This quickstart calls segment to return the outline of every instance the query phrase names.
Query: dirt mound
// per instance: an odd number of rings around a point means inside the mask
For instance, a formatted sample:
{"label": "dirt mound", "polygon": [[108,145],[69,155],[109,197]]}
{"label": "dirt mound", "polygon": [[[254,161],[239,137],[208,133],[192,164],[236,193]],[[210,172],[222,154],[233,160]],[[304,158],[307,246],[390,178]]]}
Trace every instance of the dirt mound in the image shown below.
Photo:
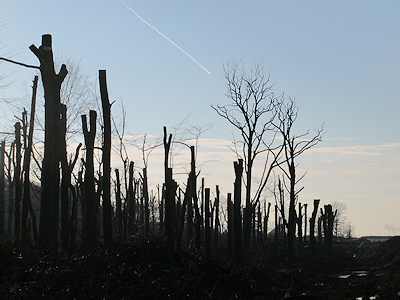
{"label": "dirt mound", "polygon": [[400,273],[400,236],[396,236],[382,243],[373,249],[365,256],[368,261],[371,268],[377,269],[396,272]]}

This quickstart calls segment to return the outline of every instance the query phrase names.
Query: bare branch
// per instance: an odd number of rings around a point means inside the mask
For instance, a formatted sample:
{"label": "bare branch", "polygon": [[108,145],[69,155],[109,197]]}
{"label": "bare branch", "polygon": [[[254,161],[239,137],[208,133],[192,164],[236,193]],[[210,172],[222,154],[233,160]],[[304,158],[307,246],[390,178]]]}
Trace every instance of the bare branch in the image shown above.
{"label": "bare branch", "polygon": [[4,58],[5,57],[0,57],[0,60],[2,60],[15,64],[23,66],[29,68],[40,69],[40,67],[38,66],[29,65],[24,63],[19,62]]}

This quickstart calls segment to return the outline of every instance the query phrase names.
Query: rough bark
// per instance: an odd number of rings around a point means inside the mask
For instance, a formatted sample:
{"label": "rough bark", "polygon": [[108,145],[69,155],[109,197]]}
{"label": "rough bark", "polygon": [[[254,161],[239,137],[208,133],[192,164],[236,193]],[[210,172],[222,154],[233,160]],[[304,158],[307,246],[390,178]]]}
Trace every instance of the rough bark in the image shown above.
{"label": "rough bark", "polygon": [[117,240],[121,245],[123,238],[123,226],[122,211],[121,190],[121,185],[120,180],[119,169],[115,169],[116,182],[115,191],[116,211]]}
{"label": "rough bark", "polygon": [[129,180],[128,195],[128,216],[129,214],[128,223],[129,229],[128,234],[129,236],[133,235],[135,226],[135,213],[136,209],[135,200],[134,179],[133,174],[134,176],[134,163],[132,160],[129,165],[129,177],[128,182]]}
{"label": "rough bark", "polygon": [[214,205],[215,207],[215,216],[214,237],[214,248],[216,251],[218,247],[219,233],[219,206],[220,198],[219,200],[220,194],[219,187],[217,184],[216,189],[216,196]]}
{"label": "rough bark", "polygon": [[320,200],[318,199],[314,199],[314,207],[311,218],[310,219],[310,244],[311,242],[312,255],[315,255],[316,253],[316,247],[315,228],[315,222],[318,211],[318,208]]}
{"label": "rough bark", "polygon": [[[22,223],[22,227],[21,231],[22,235],[22,251],[25,251],[25,247],[27,235],[27,229],[28,213],[32,204],[31,205],[30,188],[30,161],[32,149],[33,139],[34,125],[36,105],[36,98],[37,90],[38,76],[35,76],[33,81],[32,94],[31,109],[29,125],[29,129],[27,143],[24,154],[24,161],[23,165],[24,173],[24,185],[23,202]],[[38,236],[36,226],[36,219],[33,212],[32,218],[35,222],[31,224],[33,229],[36,245],[38,242]]]}
{"label": "rough bark", "polygon": [[15,196],[15,223],[14,228],[15,236],[14,234],[15,240],[15,245],[18,251],[20,250],[21,236],[21,211],[20,209],[22,196],[21,177],[21,126],[20,122],[15,122],[15,134],[16,156],[16,162],[14,172]]}
{"label": "rough bark", "polygon": [[53,251],[57,251],[58,214],[59,200],[59,183],[60,179],[59,164],[60,160],[59,155],[60,141],[59,136],[60,93],[61,85],[68,72],[66,66],[63,64],[58,74],[55,73],[54,66],[51,35],[42,35],[42,44],[38,49],[35,45],[31,45],[30,49],[40,61],[40,70],[44,89],[45,99],[45,140],[41,182],[42,188],[41,203],[40,226],[39,232],[41,245]]}
{"label": "rough bark", "polygon": [[192,174],[191,179],[191,197],[188,201],[187,206],[187,227],[188,241],[189,245],[191,245],[193,240],[193,207],[195,198],[196,190],[196,179],[195,158],[195,148],[196,147],[192,146],[190,147],[191,153],[191,169],[190,173]]}
{"label": "rough bark", "polygon": [[211,257],[211,236],[210,217],[210,190],[209,188],[205,188],[205,256],[208,261]]}
{"label": "rough bark", "polygon": [[172,179],[172,168],[169,168],[168,162],[171,143],[172,138],[172,134],[170,134],[167,140],[167,130],[164,126],[164,138],[163,142],[164,146],[164,163],[165,185],[165,219],[166,239],[167,247],[171,254],[175,249],[175,235],[176,229],[175,225],[176,221],[175,218],[176,212],[175,197],[177,186],[176,182]]}
{"label": "rough bark", "polygon": [[229,193],[227,195],[227,205],[228,225],[228,252],[229,258],[232,262],[233,260],[233,248],[234,250],[233,245],[234,228],[233,215],[233,210],[232,195],[233,194]]}
{"label": "rough bark", "polygon": [[103,226],[104,240],[106,247],[111,248],[113,243],[112,228],[112,208],[110,196],[111,182],[110,183],[111,177],[111,105],[109,101],[106,78],[106,70],[100,70],[99,73],[100,90],[104,122],[103,153]]}
{"label": "rough bark", "polygon": [[241,204],[241,196],[242,186],[241,188],[243,169],[243,160],[239,158],[238,162],[234,162],[235,177],[234,188],[234,242],[235,264],[237,267],[241,266],[243,257],[242,256],[242,227]]}
{"label": "rough bark", "polygon": [[60,106],[60,139],[61,137],[60,146],[60,156],[62,177],[61,180],[61,247],[64,249],[68,249],[69,245],[69,239],[70,235],[69,230],[69,193],[68,193],[70,181],[70,177],[68,168],[67,153],[66,135],[67,127],[67,109],[66,105],[62,104]]}
{"label": "rough bark", "polygon": [[265,241],[268,242],[268,224],[270,212],[271,204],[272,203],[268,202],[268,206],[266,216],[264,218],[264,229]]}
{"label": "rough bark", "polygon": [[300,202],[298,204],[298,219],[297,217],[298,223],[297,222],[298,232],[298,244],[300,248],[301,248],[303,244],[303,240],[302,223],[302,206]]}
{"label": "rough bark", "polygon": [[95,196],[94,160],[94,145],[96,134],[96,127],[97,111],[91,110],[89,115],[90,121],[89,120],[90,129],[88,129],[87,119],[86,115],[81,115],[82,123],[82,127],[85,143],[86,152],[85,159],[86,160],[85,167],[85,178],[84,176],[85,184],[85,200],[82,204],[83,216],[86,220],[85,224],[87,228],[83,228],[83,243],[85,248],[92,248],[96,246],[96,237],[97,233],[96,226],[97,221],[96,216],[97,208]]}
{"label": "rough bark", "polygon": [[295,232],[297,220],[295,204],[296,200],[295,191],[295,184],[296,180],[294,160],[292,159],[289,165],[290,181],[290,196],[289,209],[288,232],[287,238],[288,240],[288,247],[289,267],[293,267],[295,263]]}
{"label": "rough bark", "polygon": [[1,140],[0,153],[0,240],[1,244],[4,240],[5,236],[5,174],[4,170],[5,164],[5,140],[3,140],[2,142]]}

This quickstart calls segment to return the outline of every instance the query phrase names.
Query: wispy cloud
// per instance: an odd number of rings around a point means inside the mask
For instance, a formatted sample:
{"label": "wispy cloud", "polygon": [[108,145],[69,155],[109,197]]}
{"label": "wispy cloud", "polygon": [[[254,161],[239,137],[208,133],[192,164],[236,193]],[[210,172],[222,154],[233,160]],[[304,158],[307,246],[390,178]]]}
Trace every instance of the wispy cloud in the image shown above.
{"label": "wispy cloud", "polygon": [[400,143],[389,143],[387,144],[371,146],[361,146],[339,147],[318,147],[310,149],[307,153],[310,154],[322,154],[343,155],[352,155],[375,156],[379,156],[384,155],[383,151],[398,148],[400,148]]}
{"label": "wispy cloud", "polygon": [[196,63],[204,70],[209,74],[211,75],[211,73],[203,66],[196,60],[190,55],[175,43],[158,30],[157,28],[150,24],[142,18],[131,8],[122,1],[121,1],[125,6],[127,8],[136,15],[139,19],[150,27],[152,28],[163,37],[175,46],[185,54]]}

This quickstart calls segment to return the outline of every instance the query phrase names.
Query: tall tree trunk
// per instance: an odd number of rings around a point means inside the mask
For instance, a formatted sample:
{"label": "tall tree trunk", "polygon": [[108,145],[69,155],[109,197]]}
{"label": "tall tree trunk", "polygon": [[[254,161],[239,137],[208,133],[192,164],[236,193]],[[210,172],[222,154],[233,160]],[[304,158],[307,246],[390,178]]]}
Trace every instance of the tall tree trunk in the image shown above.
{"label": "tall tree trunk", "polygon": [[85,200],[82,204],[83,216],[85,219],[85,228],[83,228],[83,244],[85,248],[92,248],[96,246],[96,234],[97,232],[96,227],[97,221],[96,219],[97,205],[95,197],[95,189],[94,166],[94,145],[96,134],[96,126],[97,112],[93,110],[90,110],[90,131],[88,127],[86,114],[81,116],[82,122],[82,127],[85,143],[86,152],[85,161],[86,159],[85,168]]}
{"label": "tall tree trunk", "polygon": [[192,178],[192,173],[189,173],[185,194],[184,196],[184,200],[182,204],[180,218],[179,228],[179,232],[177,236],[177,248],[179,252],[181,249],[181,242],[183,235],[185,222],[186,210],[187,206],[188,208],[188,203],[191,201],[192,197]]}
{"label": "tall tree trunk", "polygon": [[332,205],[328,204],[329,205],[325,205],[326,225],[325,237],[326,241],[326,252],[328,256],[330,256],[332,252],[333,236],[333,214]]}
{"label": "tall tree trunk", "polygon": [[199,251],[201,248],[202,235],[201,233],[202,223],[203,223],[200,211],[198,206],[199,202],[198,200],[197,193],[196,189],[193,189],[193,200],[195,212],[195,222],[196,242],[195,240],[196,249]]}
{"label": "tall tree trunk", "polygon": [[235,264],[237,267],[241,266],[243,258],[242,255],[242,227],[241,204],[241,194],[242,188],[241,188],[243,169],[243,160],[239,158],[238,162],[234,162],[235,177],[234,190],[234,242]]}
{"label": "tall tree trunk", "polygon": [[128,234],[129,236],[133,235],[135,226],[135,208],[136,210],[135,203],[135,199],[134,180],[134,176],[133,178],[134,170],[134,163],[132,160],[129,165],[129,180],[128,178],[129,183],[128,192],[128,213],[129,217],[128,222],[129,229]]}
{"label": "tall tree trunk", "polygon": [[265,241],[268,242],[268,224],[270,212],[271,203],[269,202],[268,201],[268,206],[266,214],[264,218],[264,231]]}
{"label": "tall tree trunk", "polygon": [[103,113],[104,123],[104,133],[103,156],[103,222],[104,240],[107,248],[111,248],[113,243],[112,230],[112,209],[110,196],[111,162],[111,106],[108,95],[106,77],[106,70],[100,70],[99,73],[100,90],[101,96]]}
{"label": "tall tree trunk", "polygon": [[318,211],[318,208],[320,200],[319,199],[315,199],[314,202],[314,207],[311,218],[310,219],[310,240],[312,252],[312,255],[315,256],[316,252],[316,247],[315,228],[315,222]]}
{"label": "tall tree trunk", "polygon": [[20,210],[22,194],[21,181],[21,126],[20,122],[16,122],[15,127],[15,133],[16,155],[16,163],[14,173],[15,195],[15,224],[14,228],[15,234],[15,245],[18,251],[20,250],[21,234],[21,212]]}
{"label": "tall tree trunk", "polygon": [[74,247],[75,247],[76,233],[76,227],[78,199],[78,195],[79,186],[82,182],[82,171],[79,171],[78,174],[77,187],[73,186],[71,182],[71,175],[76,163],[79,156],[79,152],[82,145],[80,142],[76,149],[75,154],[73,161],[69,163],[68,168],[68,178],[67,180],[69,185],[69,189],[71,192],[72,197],[72,201],[71,214],[69,222],[69,247],[68,249],[71,254]]}
{"label": "tall tree trunk", "polygon": [[2,142],[1,140],[0,153],[0,243],[3,243],[5,238],[5,174],[4,170],[5,166],[5,140],[3,140]]}
{"label": "tall tree trunk", "polygon": [[58,74],[55,74],[52,47],[52,39],[51,35],[42,35],[42,45],[38,48],[31,44],[30,49],[40,61],[40,68],[45,96],[45,136],[44,153],[41,182],[42,188],[40,222],[40,243],[53,251],[57,251],[58,216],[59,200],[59,186],[60,174],[59,170],[60,154],[60,140],[59,136],[60,130],[59,118],[60,112],[60,93],[61,85],[68,72],[66,66],[63,64]]}
{"label": "tall tree trunk", "polygon": [[227,205],[228,225],[228,254],[230,261],[233,261],[233,248],[233,243],[234,229],[233,214],[233,210],[232,195],[233,194],[229,193],[227,195]]}
{"label": "tall tree trunk", "polygon": [[172,168],[169,168],[168,163],[170,147],[171,146],[172,134],[170,134],[167,141],[167,130],[164,126],[164,138],[163,142],[164,146],[164,163],[165,185],[166,190],[165,193],[165,219],[166,239],[167,247],[171,254],[175,249],[175,226],[176,222],[175,217],[176,212],[175,201],[175,195],[177,186],[175,182],[172,177]]}
{"label": "tall tree trunk", "polygon": [[215,208],[215,217],[214,236],[214,251],[218,249],[219,230],[219,204],[220,200],[219,198],[220,194],[219,187],[217,184],[216,189]]}
{"label": "tall tree trunk", "polygon": [[61,111],[60,134],[62,137],[62,142],[60,154],[62,178],[61,179],[61,247],[66,250],[69,248],[69,240],[70,236],[69,229],[69,193],[68,193],[70,182],[69,165],[68,167],[67,152],[66,136],[67,124],[67,109],[66,105],[62,104],[60,105]]}
{"label": "tall tree trunk", "polygon": [[116,206],[116,213],[117,237],[118,243],[122,243],[123,237],[123,228],[122,211],[121,190],[121,186],[119,173],[119,169],[115,169],[116,181],[116,192],[115,196]]}
{"label": "tall tree trunk", "polygon": [[187,227],[188,241],[189,245],[191,245],[193,240],[193,208],[196,191],[196,180],[195,159],[195,148],[196,147],[192,146],[190,147],[191,153],[191,174],[192,172],[191,181],[191,191],[190,193],[192,197],[189,199],[187,209]]}
{"label": "tall tree trunk", "polygon": [[[30,210],[31,205],[30,188],[30,161],[32,149],[33,139],[34,126],[36,103],[37,86],[38,80],[38,76],[35,76],[33,83],[32,91],[31,112],[30,117],[28,139],[24,154],[24,161],[23,165],[24,173],[24,185],[23,202],[22,223],[22,227],[21,231],[22,235],[22,251],[25,251],[26,238],[27,240],[28,213]],[[36,245],[39,241],[37,240],[38,236],[36,226],[36,219],[33,212],[31,220],[34,221],[32,228],[34,233],[35,241]]]}
{"label": "tall tree trunk", "polygon": [[[251,237],[252,221],[253,206],[251,202],[251,193],[252,171],[253,164],[252,155],[252,145],[248,145],[248,149],[246,167],[246,205],[244,211],[244,222],[243,226],[244,234],[244,242],[243,240],[244,248],[244,254],[246,257],[249,250]],[[250,132],[249,141],[252,141],[252,135],[254,134]]]}
{"label": "tall tree trunk", "polygon": [[295,261],[295,232],[297,220],[295,204],[296,199],[295,198],[295,167],[293,159],[292,160],[289,167],[290,177],[290,195],[289,210],[288,233],[288,249],[289,263],[289,267],[294,267]]}
{"label": "tall tree trunk", "polygon": [[210,217],[210,190],[209,188],[205,188],[205,256],[208,261],[211,257],[211,236]]}
{"label": "tall tree trunk", "polygon": [[305,215],[304,222],[304,227],[305,225],[304,232],[304,243],[308,242],[307,241],[307,226],[308,222],[306,221],[308,221],[307,216],[307,206],[308,206],[306,202],[304,205],[304,217]]}
{"label": "tall tree trunk", "polygon": [[279,253],[278,252],[279,234],[279,226],[278,217],[279,219],[278,210],[278,205],[275,205],[275,237],[274,235],[275,241],[275,254]]}
{"label": "tall tree trunk", "polygon": [[303,243],[302,223],[302,206],[300,202],[298,204],[298,209],[299,211],[297,221],[298,219],[298,225],[297,223],[298,229],[298,244],[300,248],[302,247]]}
{"label": "tall tree trunk", "polygon": [[7,174],[8,180],[8,204],[9,209],[8,214],[8,219],[7,230],[10,241],[14,240],[13,239],[13,224],[15,208],[15,190],[14,186],[15,186],[11,170],[12,166],[15,166],[15,142],[14,140],[11,144],[10,148],[10,152],[8,156],[8,170]]}
{"label": "tall tree trunk", "polygon": [[144,233],[147,238],[150,232],[150,213],[149,200],[148,183],[147,172],[147,168],[143,168],[143,188],[144,208]]}

